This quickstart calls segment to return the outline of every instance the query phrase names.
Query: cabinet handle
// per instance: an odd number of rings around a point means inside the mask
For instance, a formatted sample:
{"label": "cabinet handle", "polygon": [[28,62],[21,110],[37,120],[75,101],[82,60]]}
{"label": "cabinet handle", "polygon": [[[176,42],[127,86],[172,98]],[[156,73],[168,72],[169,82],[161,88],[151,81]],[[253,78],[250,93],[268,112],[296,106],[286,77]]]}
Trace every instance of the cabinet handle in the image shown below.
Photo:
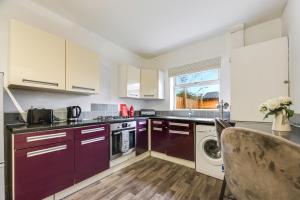
{"label": "cabinet handle", "polygon": [[128,96],[132,96],[137,97],[140,95],[134,94],[128,94]]}
{"label": "cabinet handle", "polygon": [[162,128],[160,128],[154,127],[153,130],[160,131],[162,131]]}
{"label": "cabinet handle", "polygon": [[22,82],[27,83],[37,84],[42,85],[56,86],[57,88],[59,85],[59,84],[55,82],[51,82],[39,81],[26,79],[22,79]]}
{"label": "cabinet handle", "polygon": [[153,121],[153,124],[162,124],[162,121]]}
{"label": "cabinet handle", "polygon": [[81,134],[85,134],[92,133],[100,131],[104,131],[106,129],[103,127],[99,127],[101,128],[95,128],[91,129],[81,130]]}
{"label": "cabinet handle", "polygon": [[139,129],[139,132],[142,132],[148,130],[145,128],[141,128],[143,129]]}
{"label": "cabinet handle", "polygon": [[35,136],[27,137],[27,142],[31,142],[45,140],[51,139],[58,138],[66,137],[66,132],[61,132],[63,133],[59,133],[53,134],[43,135]]}
{"label": "cabinet handle", "polygon": [[67,145],[62,145],[54,147],[38,150],[36,151],[27,152],[27,158],[36,156],[45,154],[49,153],[63,150],[67,149]]}
{"label": "cabinet handle", "polygon": [[139,125],[144,125],[148,122],[144,121],[139,122]]}
{"label": "cabinet handle", "polygon": [[92,139],[81,141],[81,145],[87,145],[85,144],[95,143],[96,142],[105,140],[105,137],[103,136],[101,137],[100,137]]}
{"label": "cabinet handle", "polygon": [[179,123],[169,122],[169,125],[176,126],[189,127],[189,124],[181,123]]}
{"label": "cabinet handle", "polygon": [[94,88],[90,88],[78,86],[72,86],[72,89],[84,90],[89,91],[95,91],[95,89]]}
{"label": "cabinet handle", "polygon": [[183,131],[169,130],[169,133],[176,134],[189,135],[189,132]]}
{"label": "cabinet handle", "polygon": [[142,95],[145,97],[154,97],[156,95],[152,94],[147,94],[149,95]]}

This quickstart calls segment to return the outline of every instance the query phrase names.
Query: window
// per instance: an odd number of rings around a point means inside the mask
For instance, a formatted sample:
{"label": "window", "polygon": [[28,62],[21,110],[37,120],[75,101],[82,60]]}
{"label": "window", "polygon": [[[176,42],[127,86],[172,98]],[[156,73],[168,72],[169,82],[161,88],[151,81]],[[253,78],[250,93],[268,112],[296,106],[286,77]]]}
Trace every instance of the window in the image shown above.
{"label": "window", "polygon": [[202,71],[194,73],[175,76],[174,79],[174,95],[175,109],[216,109],[219,99],[220,84],[219,79],[219,69],[211,69],[213,70]]}

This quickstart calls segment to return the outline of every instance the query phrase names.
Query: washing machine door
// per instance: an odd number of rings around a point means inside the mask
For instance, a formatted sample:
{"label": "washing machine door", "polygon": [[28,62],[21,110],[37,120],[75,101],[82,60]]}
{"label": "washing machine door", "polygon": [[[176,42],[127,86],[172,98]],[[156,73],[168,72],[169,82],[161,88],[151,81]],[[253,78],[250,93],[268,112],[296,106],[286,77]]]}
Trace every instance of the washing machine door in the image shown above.
{"label": "washing machine door", "polygon": [[215,136],[206,136],[208,137],[204,137],[201,141],[201,144],[200,144],[202,148],[204,156],[208,162],[212,164],[213,165],[219,165],[219,166],[223,164],[223,161],[221,156],[221,152],[217,144],[217,137]]}

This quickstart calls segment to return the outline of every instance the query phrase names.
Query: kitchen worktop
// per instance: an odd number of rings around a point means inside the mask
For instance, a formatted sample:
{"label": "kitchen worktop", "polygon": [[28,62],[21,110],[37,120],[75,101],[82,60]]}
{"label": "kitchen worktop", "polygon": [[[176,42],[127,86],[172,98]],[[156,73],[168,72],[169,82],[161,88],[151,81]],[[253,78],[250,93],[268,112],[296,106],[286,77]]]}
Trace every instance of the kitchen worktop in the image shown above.
{"label": "kitchen worktop", "polygon": [[100,120],[82,120],[75,122],[66,122],[68,121],[62,122],[56,122],[52,124],[46,124],[30,125],[26,124],[28,123],[11,124],[6,126],[8,130],[12,132],[14,134],[24,133],[42,131],[57,129],[69,128],[80,127],[85,126],[102,124],[117,123],[121,122],[132,121],[140,119],[146,119],[148,118],[139,117],[135,118],[118,119]]}
{"label": "kitchen worktop", "polygon": [[236,126],[235,127],[247,128],[256,130],[272,134],[283,138],[300,145],[300,127],[291,125],[293,131],[289,132],[282,132],[272,131],[272,123],[262,122],[238,122],[240,121],[236,122]]}
{"label": "kitchen worktop", "polygon": [[216,119],[212,118],[203,118],[191,117],[187,117],[171,116],[154,116],[149,118],[154,119],[162,119],[175,120],[190,121],[201,124],[214,125],[214,120]]}
{"label": "kitchen worktop", "polygon": [[51,124],[27,125],[29,124],[26,123],[10,124],[6,126],[8,130],[14,134],[26,133],[31,132],[43,131],[57,129],[69,128],[87,126],[89,125],[106,124],[122,122],[137,120],[142,119],[149,119],[147,118],[156,119],[164,119],[175,120],[190,121],[194,122],[198,124],[213,125],[214,123],[214,119],[212,118],[198,118],[190,117],[192,118],[187,117],[169,116],[152,116],[150,117],[140,117],[130,118],[120,119],[98,120],[83,120],[75,122],[58,122]]}

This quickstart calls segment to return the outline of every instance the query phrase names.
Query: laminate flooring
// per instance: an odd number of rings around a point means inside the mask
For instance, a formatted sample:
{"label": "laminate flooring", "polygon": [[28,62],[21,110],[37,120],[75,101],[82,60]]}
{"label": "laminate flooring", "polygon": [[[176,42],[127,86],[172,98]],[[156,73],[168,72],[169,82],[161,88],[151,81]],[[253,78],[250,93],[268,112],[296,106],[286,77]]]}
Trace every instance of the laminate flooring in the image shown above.
{"label": "laminate flooring", "polygon": [[123,169],[69,196],[64,199],[67,200],[169,200],[218,200],[219,194],[221,190],[222,181],[199,173],[192,169],[183,166],[159,159],[151,157],[145,159]]}

